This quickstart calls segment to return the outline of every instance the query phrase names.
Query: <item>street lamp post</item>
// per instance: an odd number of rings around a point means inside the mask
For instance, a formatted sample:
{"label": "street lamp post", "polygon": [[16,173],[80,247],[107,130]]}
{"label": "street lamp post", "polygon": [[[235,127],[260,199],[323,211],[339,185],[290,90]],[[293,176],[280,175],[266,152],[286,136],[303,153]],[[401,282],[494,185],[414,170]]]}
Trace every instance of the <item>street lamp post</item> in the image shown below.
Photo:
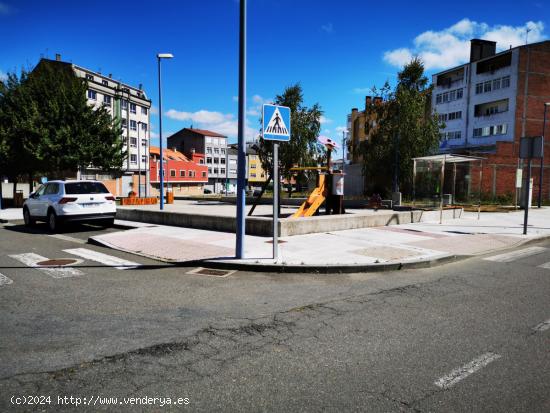
{"label": "street lamp post", "polygon": [[540,160],[539,177],[539,185],[538,204],[538,208],[541,208],[542,197],[542,193],[543,171],[544,153],[545,133],[546,115],[548,106],[550,106],[550,102],[548,102],[544,104],[543,127],[542,132],[543,148],[543,152]]}
{"label": "street lamp post", "polygon": [[170,59],[174,57],[172,53],[157,53],[158,67],[158,75],[159,97],[159,139],[160,159],[161,163],[160,176],[160,210],[164,210],[164,177],[163,154],[163,147],[162,124],[162,112],[161,77],[161,59]]}
{"label": "street lamp post", "polygon": [[138,134],[137,142],[138,152],[138,197],[141,198],[141,153],[140,148],[141,150],[140,131],[143,122],[139,121],[137,122]]}

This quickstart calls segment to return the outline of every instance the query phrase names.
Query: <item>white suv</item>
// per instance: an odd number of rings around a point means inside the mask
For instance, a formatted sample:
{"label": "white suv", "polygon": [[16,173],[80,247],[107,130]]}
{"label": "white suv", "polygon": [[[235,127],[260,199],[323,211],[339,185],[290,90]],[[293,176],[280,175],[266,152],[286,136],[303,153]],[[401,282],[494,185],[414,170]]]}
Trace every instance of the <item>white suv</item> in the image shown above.
{"label": "white suv", "polygon": [[116,211],[115,197],[110,193],[103,183],[96,181],[89,181],[76,180],[72,181],[51,181],[42,185],[30,195],[23,205],[23,213],[25,225],[32,226],[37,220],[46,221],[51,232],[57,231],[63,222],[72,221],[94,221],[109,226],[113,224]]}

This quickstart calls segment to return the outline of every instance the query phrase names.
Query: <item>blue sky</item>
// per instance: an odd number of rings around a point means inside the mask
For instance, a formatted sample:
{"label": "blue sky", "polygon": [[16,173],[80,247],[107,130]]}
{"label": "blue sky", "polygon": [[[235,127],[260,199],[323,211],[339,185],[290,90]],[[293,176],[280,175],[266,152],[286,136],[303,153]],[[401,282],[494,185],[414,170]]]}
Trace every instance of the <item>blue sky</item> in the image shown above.
{"label": "blue sky", "polygon": [[[484,2],[476,1],[443,2],[439,1],[395,2],[308,0],[248,0],[248,59],[247,100],[249,137],[257,129],[261,103],[268,102],[294,82],[303,84],[306,106],[318,102],[324,110],[322,134],[339,140],[351,107],[361,107],[370,87],[388,80],[393,83],[400,66],[414,55],[423,57],[429,74],[460,63],[469,57],[468,42],[472,36],[496,40],[500,48],[524,44],[527,27],[529,42],[548,39],[550,2],[541,0]],[[156,52],[172,52],[176,58],[163,63],[163,127],[165,135],[191,125],[222,132],[236,142],[238,78],[238,16],[239,4],[238,0],[106,1],[46,1],[0,0],[0,76],[23,67],[32,68],[42,56],[53,58],[59,52],[63,59],[88,68],[101,71],[136,86],[141,82],[156,108],[158,103],[156,60]],[[158,115],[152,117],[154,143],[158,141]]]}

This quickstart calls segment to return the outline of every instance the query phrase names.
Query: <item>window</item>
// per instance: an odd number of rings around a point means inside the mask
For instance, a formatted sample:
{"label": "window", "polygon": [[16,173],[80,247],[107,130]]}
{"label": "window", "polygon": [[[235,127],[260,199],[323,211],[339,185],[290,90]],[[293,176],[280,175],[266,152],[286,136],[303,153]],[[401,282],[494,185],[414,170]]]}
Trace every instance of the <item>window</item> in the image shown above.
{"label": "window", "polygon": [[147,158],[146,155],[142,155],[141,157],[141,161],[142,163],[146,163],[147,162]]}
{"label": "window", "polygon": [[206,159],[206,163],[208,164],[212,164],[212,157],[207,157]]}
{"label": "window", "polygon": [[449,94],[450,93],[446,92],[444,93],[443,94],[443,101],[444,103],[449,101]]}
{"label": "window", "polygon": [[475,128],[473,132],[473,136],[476,137],[481,137],[482,135],[482,128]]}
{"label": "window", "polygon": [[136,147],[137,145],[137,138],[133,137],[131,137],[130,140],[130,146],[132,147]]}
{"label": "window", "polygon": [[65,193],[70,195],[75,194],[105,194],[109,193],[109,192],[103,183],[99,182],[89,182],[83,181],[85,182],[81,182],[65,183]]}
{"label": "window", "polygon": [[501,78],[498,78],[493,80],[492,88],[493,90],[497,90],[500,89],[501,85]]}
{"label": "window", "polygon": [[170,177],[176,177],[176,170],[174,169],[170,169]]}
{"label": "window", "polygon": [[250,176],[252,178],[256,178],[256,173],[251,173]]}
{"label": "window", "polygon": [[492,82],[490,81],[486,81],[484,84],[484,93],[490,92],[491,90]]}
{"label": "window", "polygon": [[203,165],[205,162],[203,158],[200,158],[199,160],[199,164]]}
{"label": "window", "polygon": [[219,162],[219,158],[217,157],[214,158],[214,163],[217,164],[221,163]]}
{"label": "window", "polygon": [[220,158],[220,163],[223,165],[225,165],[226,161],[225,158]]}
{"label": "window", "polygon": [[185,177],[186,175],[186,171],[184,170],[180,170],[180,177]]}
{"label": "window", "polygon": [[224,155],[226,154],[226,149],[224,148],[221,149],[221,154],[225,154]]}
{"label": "window", "polygon": [[437,94],[436,97],[436,104],[438,104],[442,103],[442,96],[441,94]]}
{"label": "window", "polygon": [[212,168],[210,167],[208,167],[208,173],[211,174],[212,174]]}
{"label": "window", "polygon": [[59,191],[59,184],[55,183],[48,183],[44,192],[44,195],[53,195],[58,193]]}
{"label": "window", "polygon": [[476,84],[476,88],[475,92],[476,94],[480,94],[483,93],[483,83],[478,83]]}
{"label": "window", "polygon": [[211,147],[207,147],[206,149],[206,153],[208,154],[212,154],[212,149]]}
{"label": "window", "polygon": [[137,155],[133,154],[131,154],[130,157],[130,161],[132,164],[136,164],[137,162]]}
{"label": "window", "polygon": [[141,126],[141,130],[143,131],[147,131],[148,127],[147,123],[141,122],[140,121]]}
{"label": "window", "polygon": [[212,139],[211,137],[207,137],[206,136],[205,141],[207,144],[211,144],[212,143]]}
{"label": "window", "polygon": [[231,169],[228,171],[232,174],[237,174],[237,170],[235,169]]}
{"label": "window", "polygon": [[93,101],[97,100],[97,92],[92,90],[88,90],[88,99],[95,100]]}
{"label": "window", "polygon": [[456,99],[459,100],[463,98],[463,89],[461,88],[462,89],[457,89]]}
{"label": "window", "polygon": [[215,154],[219,154],[220,153],[220,149],[218,148],[214,148],[214,152]]}
{"label": "window", "polygon": [[217,138],[213,138],[212,141],[214,145],[218,145],[219,144],[219,140]]}
{"label": "window", "polygon": [[142,115],[147,115],[148,113],[148,108],[146,107],[141,107],[141,111]]}
{"label": "window", "polygon": [[491,132],[491,127],[489,126],[485,127],[483,127],[482,130],[482,136],[490,136]]}
{"label": "window", "polygon": [[130,130],[135,131],[137,130],[137,122],[134,120],[130,120]]}
{"label": "window", "polygon": [[111,107],[111,96],[105,95],[104,94],[103,101],[104,105],[110,107]]}
{"label": "window", "polygon": [[127,128],[127,119],[125,118],[121,118],[121,127],[123,128]]}
{"label": "window", "polygon": [[449,92],[449,100],[452,101],[456,100],[456,95],[457,91],[455,90]]}
{"label": "window", "polygon": [[218,174],[219,169],[217,168],[215,168],[213,169],[214,173],[213,171],[214,174]]}
{"label": "window", "polygon": [[124,100],[121,100],[121,109],[123,110],[127,110],[128,108],[128,101]]}
{"label": "window", "polygon": [[220,174],[225,175],[226,171],[225,168],[221,168],[220,170]]}
{"label": "window", "polygon": [[250,165],[251,170],[252,169],[256,169],[257,165],[254,163]]}
{"label": "window", "polygon": [[189,177],[195,177],[195,171],[191,170],[189,172]]}
{"label": "window", "polygon": [[202,177],[204,178],[208,175],[207,174],[204,170],[202,173]]}
{"label": "window", "polygon": [[507,124],[500,124],[502,125],[497,125],[496,132],[496,134],[500,135],[508,133],[507,132]]}
{"label": "window", "polygon": [[146,139],[142,139],[141,142],[142,147],[146,147],[147,145],[147,141]]}
{"label": "window", "polygon": [[130,103],[130,111],[132,114],[136,114],[136,104],[132,103]]}
{"label": "window", "polygon": [[102,80],[102,84],[105,86],[108,86],[109,84],[107,80]]}
{"label": "window", "polygon": [[506,76],[502,78],[502,88],[508,88],[510,85],[510,76]]}
{"label": "window", "polygon": [[87,74],[85,75],[87,80],[91,80],[92,81],[94,80],[94,76],[90,74]]}

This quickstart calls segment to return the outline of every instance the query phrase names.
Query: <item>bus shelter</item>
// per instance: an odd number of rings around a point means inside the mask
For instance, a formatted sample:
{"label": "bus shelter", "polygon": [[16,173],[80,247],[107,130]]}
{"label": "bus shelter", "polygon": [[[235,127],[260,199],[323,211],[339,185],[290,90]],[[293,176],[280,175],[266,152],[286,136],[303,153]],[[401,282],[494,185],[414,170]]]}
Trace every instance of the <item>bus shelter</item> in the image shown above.
{"label": "bus shelter", "polygon": [[[445,181],[445,172],[446,166],[452,165],[453,169],[452,182],[452,202],[454,205],[456,192],[457,170],[457,164],[466,164],[470,166],[475,165],[479,165],[479,177],[478,200],[478,220],[480,217],[483,171],[483,162],[486,158],[472,156],[449,154],[441,154],[429,156],[413,158],[413,207],[416,203],[416,192],[417,170],[420,165],[435,165],[435,170],[440,169],[440,178],[438,183],[436,180],[433,190],[439,193],[440,225],[442,222],[444,201],[443,192]],[[437,185],[440,190],[435,190]]]}

